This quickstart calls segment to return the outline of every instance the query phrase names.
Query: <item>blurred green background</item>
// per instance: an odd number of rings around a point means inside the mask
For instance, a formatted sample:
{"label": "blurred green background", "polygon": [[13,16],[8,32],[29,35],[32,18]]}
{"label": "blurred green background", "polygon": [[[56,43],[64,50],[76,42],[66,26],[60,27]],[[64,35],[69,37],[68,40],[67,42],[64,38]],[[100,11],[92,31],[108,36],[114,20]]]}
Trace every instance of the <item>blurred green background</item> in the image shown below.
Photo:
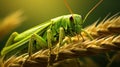
{"label": "blurred green background", "polygon": [[[63,1],[64,0],[0,0],[0,19],[1,19],[8,15],[9,14],[14,12],[20,9],[21,10],[23,11],[26,18],[26,19],[22,24],[22,25],[18,27],[13,31],[16,31],[20,33],[21,32],[29,28],[46,21],[55,17],[71,13],[66,8],[66,7]],[[111,13],[111,15],[118,13],[120,10],[120,0],[105,0],[97,7],[98,8],[94,10],[87,19],[85,23],[85,26],[90,24],[97,20],[99,18],[103,19],[108,13]],[[70,6],[74,13],[76,13],[82,15],[84,17],[87,13],[99,0],[66,0],[68,1]],[[3,46],[5,41],[6,41],[5,37],[2,42],[1,41],[1,46]],[[9,36],[12,32],[10,32]],[[6,39],[7,38],[9,37],[6,37]]]}
{"label": "blurred green background", "polygon": [[[20,9],[21,10],[24,12],[24,17],[25,15],[26,19],[22,24],[22,25],[18,27],[11,32],[3,39],[2,40],[0,43],[0,50],[3,47],[10,34],[14,31],[16,31],[20,33],[27,29],[39,24],[55,17],[71,13],[66,8],[66,7],[63,1],[64,0],[0,0],[0,20],[7,16],[7,15],[16,11]],[[98,8],[94,10],[87,19],[84,25],[85,26],[89,25],[91,24],[99,18],[101,18],[101,21],[108,13],[112,13],[110,14],[113,15],[119,12],[120,12],[120,0],[105,0],[97,7]],[[99,0],[66,0],[68,1],[70,6],[74,13],[76,13],[82,15],[84,17],[87,13]],[[103,63],[104,65],[104,62]]]}

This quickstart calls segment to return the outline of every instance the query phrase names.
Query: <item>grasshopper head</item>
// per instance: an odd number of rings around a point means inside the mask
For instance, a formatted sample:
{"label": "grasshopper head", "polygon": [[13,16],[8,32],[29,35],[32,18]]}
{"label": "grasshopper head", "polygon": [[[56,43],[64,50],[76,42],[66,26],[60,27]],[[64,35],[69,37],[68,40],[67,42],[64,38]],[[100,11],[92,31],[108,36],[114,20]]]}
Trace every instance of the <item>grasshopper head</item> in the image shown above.
{"label": "grasshopper head", "polygon": [[74,36],[75,35],[81,32],[83,21],[82,22],[82,17],[80,15],[76,14],[71,14],[67,15],[63,15],[63,16],[52,19],[52,21],[55,26],[53,26],[54,29],[58,32],[59,32],[59,28],[62,27],[64,28],[66,35]]}
{"label": "grasshopper head", "polygon": [[82,28],[83,21],[81,15],[75,14],[69,14],[71,15],[67,15],[67,19],[69,20],[66,21],[69,27],[68,26],[68,31],[66,31],[73,35],[74,34],[80,33]]}
{"label": "grasshopper head", "polygon": [[74,29],[72,30],[76,33],[80,33],[83,25],[83,21],[81,15],[75,14],[74,14],[70,17],[70,21],[72,24],[72,21],[74,26],[73,27]]}

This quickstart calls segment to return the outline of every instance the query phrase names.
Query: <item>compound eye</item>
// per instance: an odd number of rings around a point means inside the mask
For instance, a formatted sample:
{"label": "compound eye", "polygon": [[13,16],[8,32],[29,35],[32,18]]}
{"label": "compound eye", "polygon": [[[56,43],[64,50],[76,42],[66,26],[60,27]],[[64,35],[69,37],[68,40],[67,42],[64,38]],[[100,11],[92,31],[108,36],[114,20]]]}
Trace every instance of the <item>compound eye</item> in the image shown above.
{"label": "compound eye", "polygon": [[73,17],[72,16],[68,19],[70,19],[70,21],[74,21]]}

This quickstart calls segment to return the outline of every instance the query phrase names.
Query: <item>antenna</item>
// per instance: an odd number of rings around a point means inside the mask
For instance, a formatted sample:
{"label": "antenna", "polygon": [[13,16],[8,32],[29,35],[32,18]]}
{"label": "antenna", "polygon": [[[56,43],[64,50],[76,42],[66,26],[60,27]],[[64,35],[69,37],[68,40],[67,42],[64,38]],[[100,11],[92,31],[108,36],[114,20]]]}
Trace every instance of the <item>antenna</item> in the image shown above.
{"label": "antenna", "polygon": [[90,14],[97,6],[101,4],[103,0],[100,0],[91,10],[87,13],[83,21],[84,23],[85,21]]}
{"label": "antenna", "polygon": [[67,8],[72,15],[73,15],[73,12],[68,3],[67,0],[64,0],[64,2]]}

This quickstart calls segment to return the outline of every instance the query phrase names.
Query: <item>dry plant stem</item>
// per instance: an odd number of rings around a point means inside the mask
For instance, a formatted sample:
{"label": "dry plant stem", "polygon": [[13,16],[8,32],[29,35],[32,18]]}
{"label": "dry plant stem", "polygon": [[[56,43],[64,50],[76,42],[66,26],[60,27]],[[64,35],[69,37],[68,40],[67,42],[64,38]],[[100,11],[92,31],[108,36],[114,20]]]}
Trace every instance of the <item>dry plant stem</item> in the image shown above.
{"label": "dry plant stem", "polygon": [[[120,16],[116,16],[112,17],[104,21],[100,22],[100,24],[96,25],[98,23],[95,23],[92,25],[84,29],[87,31],[87,32],[91,34],[94,38],[95,39],[91,41],[86,37],[88,36],[83,33],[82,34],[85,40],[84,43],[81,38],[80,36],[79,40],[80,39],[78,42],[77,37],[73,37],[73,42],[66,45],[64,45],[61,47],[60,47],[58,60],[55,61],[56,54],[57,52],[56,47],[52,50],[51,55],[51,62],[54,63],[65,59],[72,58],[76,58],[84,56],[89,56],[98,54],[102,53],[106,53],[112,51],[119,51],[120,49],[120,35],[117,34],[120,34]],[[23,65],[23,67],[37,67],[41,66],[42,67],[46,67],[47,65],[48,58],[48,54],[49,50],[47,49],[45,50],[41,50],[33,54],[30,59],[27,60]],[[9,67],[20,67],[21,65],[25,60],[28,56],[29,55],[22,56],[22,55],[18,57],[15,58],[17,59],[12,59],[15,61],[10,63],[9,62]]]}

